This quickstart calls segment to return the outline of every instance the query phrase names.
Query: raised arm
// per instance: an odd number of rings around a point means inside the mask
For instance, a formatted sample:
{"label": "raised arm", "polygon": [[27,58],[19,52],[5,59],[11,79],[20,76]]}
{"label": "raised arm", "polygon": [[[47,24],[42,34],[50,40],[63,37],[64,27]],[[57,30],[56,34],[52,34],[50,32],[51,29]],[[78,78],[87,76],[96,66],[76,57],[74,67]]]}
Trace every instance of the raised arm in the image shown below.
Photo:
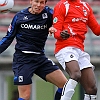
{"label": "raised arm", "polygon": [[2,38],[2,40],[0,42],[0,53],[1,53],[7,49],[12,42],[15,37],[17,28],[16,27],[16,23],[17,17],[14,17],[13,21],[12,22],[9,26],[6,36]]}

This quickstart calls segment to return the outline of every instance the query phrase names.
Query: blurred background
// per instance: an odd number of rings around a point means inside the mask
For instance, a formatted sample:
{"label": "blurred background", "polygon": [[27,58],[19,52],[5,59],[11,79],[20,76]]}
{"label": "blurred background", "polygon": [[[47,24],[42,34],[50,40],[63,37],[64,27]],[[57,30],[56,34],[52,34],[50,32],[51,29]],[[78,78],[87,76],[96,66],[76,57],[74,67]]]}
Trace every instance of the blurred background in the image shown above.
{"label": "blurred background", "polygon": [[[14,51],[14,46],[16,42],[15,40],[14,40],[10,47],[4,52],[1,54],[0,55],[0,100],[17,100],[18,96],[17,86],[14,86],[13,84],[13,80],[12,63],[12,58]],[[100,36],[98,37],[93,34],[92,33],[90,29],[89,30],[86,36],[85,45],[85,51],[89,53],[91,57],[91,61],[93,65],[94,63],[95,69],[95,73],[97,82],[98,92],[98,96],[97,100],[100,100],[100,94],[99,96],[100,90]],[[57,87],[51,84],[44,81],[37,76],[35,74],[33,78],[32,91],[31,100],[54,100],[54,94],[57,88]],[[15,4],[12,10],[8,13],[0,14],[0,41],[2,37],[5,36],[8,27],[12,19],[16,12],[17,12],[22,9],[27,7],[30,6],[29,1],[30,0],[15,0]],[[54,46],[55,40],[53,36],[48,36],[48,39],[45,47],[46,53],[47,56],[51,59],[58,65],[59,65],[61,69],[61,67],[57,61],[54,56]],[[95,16],[97,20],[99,24],[100,22],[100,0],[84,0],[82,1],[87,1],[91,6],[95,15]],[[80,84],[76,87],[76,91],[72,99],[73,100],[83,100],[83,95],[84,91]],[[47,5],[53,8],[54,6],[59,0],[48,0]],[[69,76],[62,70],[66,76],[67,77]]]}

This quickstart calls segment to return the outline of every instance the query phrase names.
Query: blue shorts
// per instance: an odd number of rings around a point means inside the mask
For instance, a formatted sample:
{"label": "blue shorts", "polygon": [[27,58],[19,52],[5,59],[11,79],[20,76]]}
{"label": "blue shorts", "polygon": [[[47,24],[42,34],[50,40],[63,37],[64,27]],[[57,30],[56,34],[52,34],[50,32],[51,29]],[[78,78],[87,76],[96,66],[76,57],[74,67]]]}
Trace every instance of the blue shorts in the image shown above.
{"label": "blue shorts", "polygon": [[27,85],[32,83],[32,77],[34,74],[34,73],[40,77],[44,80],[46,81],[46,75],[54,71],[59,69],[59,68],[58,66],[54,64],[54,62],[49,59],[44,55],[46,54],[34,54],[30,53],[32,54],[27,53],[29,54],[26,53],[18,52],[14,54],[13,63],[12,70],[13,68],[14,76],[14,84],[17,85]]}

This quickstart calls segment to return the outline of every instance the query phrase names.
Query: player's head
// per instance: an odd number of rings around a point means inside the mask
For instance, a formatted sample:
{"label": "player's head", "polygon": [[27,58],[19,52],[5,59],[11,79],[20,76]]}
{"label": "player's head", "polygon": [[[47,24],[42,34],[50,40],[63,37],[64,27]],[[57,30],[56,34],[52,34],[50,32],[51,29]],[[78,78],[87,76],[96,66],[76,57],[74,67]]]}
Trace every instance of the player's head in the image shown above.
{"label": "player's head", "polygon": [[30,7],[29,11],[34,14],[38,14],[41,13],[44,8],[46,4],[47,0],[30,0],[31,8]]}

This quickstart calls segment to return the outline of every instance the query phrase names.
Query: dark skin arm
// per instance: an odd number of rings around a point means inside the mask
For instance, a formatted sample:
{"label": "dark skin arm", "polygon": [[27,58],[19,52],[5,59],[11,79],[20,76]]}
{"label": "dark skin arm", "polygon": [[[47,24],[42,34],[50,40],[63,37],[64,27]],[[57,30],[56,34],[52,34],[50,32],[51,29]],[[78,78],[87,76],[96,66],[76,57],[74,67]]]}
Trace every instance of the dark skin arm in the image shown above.
{"label": "dark skin arm", "polygon": [[60,35],[62,38],[63,39],[67,39],[71,36],[70,35],[67,30],[62,30],[64,31],[61,31]]}
{"label": "dark skin arm", "polygon": [[[67,39],[71,36],[70,35],[67,30],[64,30],[60,32],[60,35],[62,39]],[[52,33],[53,33],[57,31],[54,27],[50,27],[49,30],[49,34],[51,37]]]}

